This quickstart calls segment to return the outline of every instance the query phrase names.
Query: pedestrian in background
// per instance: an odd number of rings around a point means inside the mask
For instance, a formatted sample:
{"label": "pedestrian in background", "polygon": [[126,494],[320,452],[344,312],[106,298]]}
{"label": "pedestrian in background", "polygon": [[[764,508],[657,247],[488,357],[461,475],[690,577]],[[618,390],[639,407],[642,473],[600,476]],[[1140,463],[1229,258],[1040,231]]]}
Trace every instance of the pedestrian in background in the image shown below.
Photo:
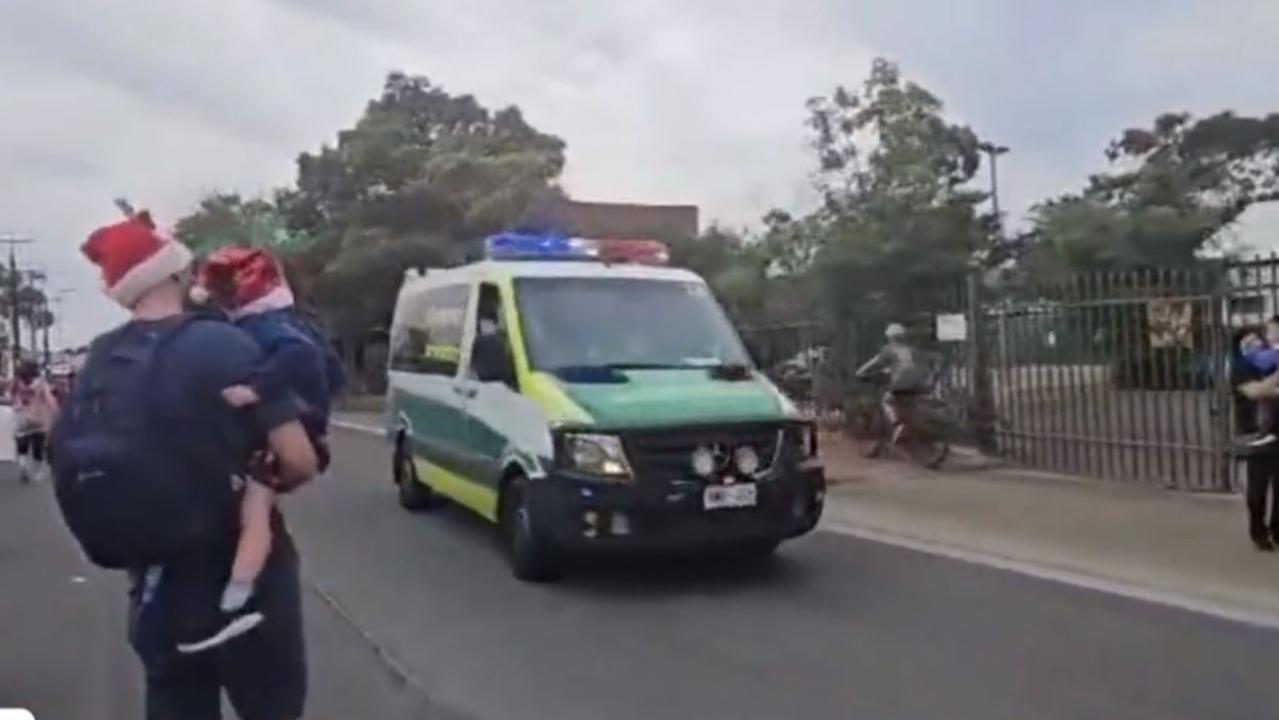
{"label": "pedestrian in background", "polygon": [[[1245,492],[1249,537],[1257,549],[1264,552],[1273,552],[1279,536],[1279,444],[1271,442],[1260,444],[1240,444],[1235,447],[1245,465],[1247,486]],[[1262,328],[1250,327],[1238,331],[1233,338],[1231,364],[1231,384],[1233,389],[1235,430],[1237,435],[1254,435],[1262,430],[1259,418],[1274,417],[1274,406],[1279,400],[1265,391],[1267,374],[1251,360],[1265,344]],[[1279,323],[1272,320],[1276,333],[1279,339]]]}
{"label": "pedestrian in background", "polygon": [[43,378],[39,365],[33,361],[27,360],[19,364],[12,389],[14,416],[15,443],[20,481],[24,483],[46,478],[48,474],[47,455],[47,436],[56,416],[59,404],[50,386]]}

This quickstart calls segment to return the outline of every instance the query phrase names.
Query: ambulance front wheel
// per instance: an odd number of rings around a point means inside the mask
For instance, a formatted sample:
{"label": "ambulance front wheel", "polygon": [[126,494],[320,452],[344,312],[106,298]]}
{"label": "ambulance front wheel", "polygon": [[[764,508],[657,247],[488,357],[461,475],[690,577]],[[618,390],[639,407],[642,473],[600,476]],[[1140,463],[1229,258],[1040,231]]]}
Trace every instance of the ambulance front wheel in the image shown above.
{"label": "ambulance front wheel", "polygon": [[562,568],[559,557],[541,526],[530,502],[529,481],[522,476],[515,476],[508,481],[501,496],[501,528],[508,559],[514,575],[519,579],[531,582],[549,582],[557,580],[562,576]]}

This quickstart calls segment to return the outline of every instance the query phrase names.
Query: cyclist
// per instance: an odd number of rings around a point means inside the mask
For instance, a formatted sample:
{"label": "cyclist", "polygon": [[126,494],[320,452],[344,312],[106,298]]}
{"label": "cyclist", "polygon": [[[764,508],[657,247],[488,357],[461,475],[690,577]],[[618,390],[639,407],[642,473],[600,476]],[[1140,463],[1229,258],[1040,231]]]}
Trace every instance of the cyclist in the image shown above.
{"label": "cyclist", "polygon": [[891,323],[885,330],[886,343],[878,353],[857,370],[856,375],[860,380],[888,374],[888,386],[882,401],[885,414],[892,428],[891,441],[896,444],[905,425],[903,409],[918,396],[930,391],[931,378],[924,355],[907,341],[907,330],[899,323]]}

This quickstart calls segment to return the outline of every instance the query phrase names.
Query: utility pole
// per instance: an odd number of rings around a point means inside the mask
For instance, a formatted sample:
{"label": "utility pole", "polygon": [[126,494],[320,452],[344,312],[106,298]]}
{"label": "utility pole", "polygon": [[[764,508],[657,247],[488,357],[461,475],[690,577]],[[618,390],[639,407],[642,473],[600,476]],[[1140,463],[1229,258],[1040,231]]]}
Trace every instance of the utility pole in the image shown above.
{"label": "utility pole", "polygon": [[38,292],[40,305],[24,308],[27,312],[27,322],[30,341],[30,351],[34,357],[41,349],[39,341],[42,317],[43,311],[47,309],[47,298],[39,285],[47,283],[48,277],[46,270],[42,267],[28,268],[19,271],[19,277],[25,277],[26,283],[24,287],[33,291],[32,295]]}
{"label": "utility pole", "polygon": [[42,333],[42,340],[43,362],[47,369],[51,362],[50,333],[50,329],[52,322],[49,299],[46,295],[43,301],[43,309],[40,318],[40,322]]}
{"label": "utility pole", "polygon": [[10,373],[12,374],[21,358],[20,317],[18,298],[21,285],[21,280],[17,265],[16,252],[16,246],[29,244],[35,241],[31,238],[14,236],[0,237],[0,243],[9,245],[8,270],[8,293],[10,316]]}

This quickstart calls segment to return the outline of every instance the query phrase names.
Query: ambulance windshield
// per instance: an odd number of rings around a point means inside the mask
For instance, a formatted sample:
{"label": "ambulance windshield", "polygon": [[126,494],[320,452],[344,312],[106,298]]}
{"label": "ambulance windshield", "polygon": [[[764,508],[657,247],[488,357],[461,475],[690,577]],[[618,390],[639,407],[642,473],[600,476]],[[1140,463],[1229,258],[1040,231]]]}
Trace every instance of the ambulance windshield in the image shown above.
{"label": "ambulance windshield", "polygon": [[655,369],[750,365],[749,358],[737,334],[706,286],[699,282],[642,279],[592,278],[525,278],[516,281],[518,299],[530,360],[535,368],[550,371],[574,368]]}

